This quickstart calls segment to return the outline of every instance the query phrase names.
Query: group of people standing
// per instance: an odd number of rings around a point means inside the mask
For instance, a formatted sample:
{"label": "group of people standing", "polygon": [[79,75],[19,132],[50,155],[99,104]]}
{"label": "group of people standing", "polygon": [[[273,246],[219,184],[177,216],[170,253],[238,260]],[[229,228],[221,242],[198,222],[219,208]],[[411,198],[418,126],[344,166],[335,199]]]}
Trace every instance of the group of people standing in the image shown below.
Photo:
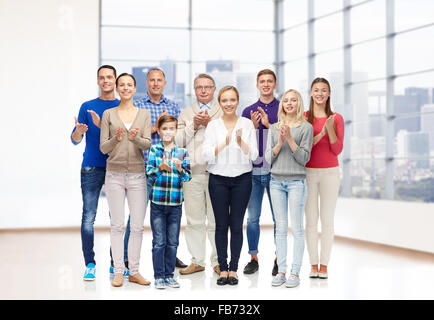
{"label": "group of people standing", "polygon": [[[150,202],[150,217],[152,233],[152,256],[156,289],[180,287],[174,276],[175,266],[183,266],[177,255],[183,201],[187,223],[185,235],[188,249],[192,257],[190,265],[178,270],[181,275],[204,271],[206,263],[206,237],[211,246],[210,265],[218,275],[217,285],[236,285],[238,281],[237,269],[243,242],[243,221],[247,209],[247,236],[250,259],[243,272],[249,275],[259,269],[258,248],[263,194],[266,190],[274,223],[275,258],[272,285],[298,286],[305,241],[304,214],[306,218],[306,239],[311,265],[310,277],[328,278],[327,270],[333,239],[333,221],[340,180],[338,158],[343,146],[344,125],[342,116],[330,110],[330,85],[326,79],[318,78],[312,82],[309,110],[305,112],[301,94],[292,89],[285,92],[279,101],[273,96],[277,86],[275,73],[267,68],[257,74],[257,87],[261,96],[257,102],[243,110],[242,116],[238,116],[239,92],[234,86],[224,86],[215,98],[216,85],[211,75],[200,74],[194,79],[195,103],[181,111],[176,104],[163,95],[165,76],[160,68],[151,69],[147,76],[148,92],[142,99],[135,99],[136,81],[132,75],[124,73],[117,77],[115,68],[106,65],[100,67],[97,73],[101,96],[83,104],[71,136],[72,143],[77,144],[86,136],[86,143],[81,172],[81,182],[83,199],[82,246],[86,268],[84,280],[94,280],[96,275],[95,254],[93,250],[93,225],[96,214],[99,194],[104,183],[110,212],[110,228],[113,286],[122,286],[124,277],[128,276],[129,281],[144,285],[151,283],[138,273],[144,221],[148,198]],[[293,260],[290,276],[286,277],[288,230],[289,218],[294,238]],[[128,201],[129,217],[125,232],[125,197]],[[318,223],[321,217],[321,237],[318,236]],[[115,98],[115,87],[121,101]],[[321,245],[320,258],[318,247],[319,241]]]}

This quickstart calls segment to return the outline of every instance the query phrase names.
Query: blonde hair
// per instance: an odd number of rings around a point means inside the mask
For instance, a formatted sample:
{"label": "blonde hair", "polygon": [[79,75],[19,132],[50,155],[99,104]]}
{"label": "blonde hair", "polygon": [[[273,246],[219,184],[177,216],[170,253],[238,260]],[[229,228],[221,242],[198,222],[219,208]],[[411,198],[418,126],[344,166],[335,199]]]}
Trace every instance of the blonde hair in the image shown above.
{"label": "blonde hair", "polygon": [[295,93],[297,96],[298,103],[297,104],[297,113],[296,117],[295,122],[298,126],[303,124],[306,120],[304,116],[304,106],[303,101],[301,95],[297,90],[293,89],[288,89],[282,96],[281,100],[279,104],[278,115],[278,121],[276,125],[278,129],[279,128],[283,125],[286,119],[286,113],[283,107],[283,101],[285,96],[289,93]]}
{"label": "blonde hair", "polygon": [[229,91],[231,90],[235,92],[238,102],[239,100],[239,93],[237,89],[235,88],[237,87],[231,86],[226,86],[222,88],[221,88],[218,94],[218,102],[220,102],[221,97],[224,92]]}

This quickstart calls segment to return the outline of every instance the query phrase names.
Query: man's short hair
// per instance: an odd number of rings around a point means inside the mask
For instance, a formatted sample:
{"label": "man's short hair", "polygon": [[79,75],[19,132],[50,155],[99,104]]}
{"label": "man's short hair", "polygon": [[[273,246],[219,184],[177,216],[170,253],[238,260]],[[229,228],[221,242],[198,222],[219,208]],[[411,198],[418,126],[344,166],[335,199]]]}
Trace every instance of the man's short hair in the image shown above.
{"label": "man's short hair", "polygon": [[208,79],[212,81],[214,86],[215,86],[215,82],[213,78],[209,75],[204,73],[203,73],[199,74],[199,75],[195,77],[194,82],[195,83],[197,79],[204,78]]}
{"label": "man's short hair", "polygon": [[273,71],[269,69],[264,69],[260,71],[259,72],[257,75],[257,82],[259,78],[259,77],[263,75],[267,75],[268,74],[273,76],[276,83],[277,79],[276,76],[274,72],[275,71]]}
{"label": "man's short hair", "polygon": [[113,66],[109,65],[103,65],[99,67],[97,71],[97,78],[99,75],[99,71],[102,69],[109,69],[113,70],[115,79],[117,77],[116,73],[116,69]]}
{"label": "man's short hair", "polygon": [[153,68],[152,68],[148,71],[147,76],[147,78],[149,78],[149,74],[153,71],[157,71],[161,72],[165,80],[165,74],[163,70],[159,68],[155,67]]}

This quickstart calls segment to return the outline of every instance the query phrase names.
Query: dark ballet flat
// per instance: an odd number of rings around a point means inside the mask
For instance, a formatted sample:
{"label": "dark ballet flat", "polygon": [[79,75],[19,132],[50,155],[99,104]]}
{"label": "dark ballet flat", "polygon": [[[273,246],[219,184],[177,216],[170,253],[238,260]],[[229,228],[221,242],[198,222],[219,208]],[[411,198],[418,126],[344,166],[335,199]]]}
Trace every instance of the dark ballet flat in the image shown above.
{"label": "dark ballet flat", "polygon": [[238,279],[234,277],[228,277],[227,283],[230,285],[237,285],[238,283]]}
{"label": "dark ballet flat", "polygon": [[217,279],[217,285],[221,285],[219,286],[226,285],[228,282],[228,278],[226,277],[221,277]]}

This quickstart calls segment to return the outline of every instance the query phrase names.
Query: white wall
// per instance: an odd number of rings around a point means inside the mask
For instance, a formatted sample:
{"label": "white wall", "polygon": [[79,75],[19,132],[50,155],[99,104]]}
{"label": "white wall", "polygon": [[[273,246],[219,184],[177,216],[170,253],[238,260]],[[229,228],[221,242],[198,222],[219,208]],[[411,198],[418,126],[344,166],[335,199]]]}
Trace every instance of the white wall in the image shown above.
{"label": "white wall", "polygon": [[98,93],[96,82],[96,72],[98,65],[99,0],[0,0],[0,90],[2,118],[0,129],[1,142],[0,171],[0,228],[18,227],[79,225],[81,216],[81,202],[79,172],[84,144],[76,148],[70,143],[69,136],[74,125],[74,118],[82,102],[96,97]]}

